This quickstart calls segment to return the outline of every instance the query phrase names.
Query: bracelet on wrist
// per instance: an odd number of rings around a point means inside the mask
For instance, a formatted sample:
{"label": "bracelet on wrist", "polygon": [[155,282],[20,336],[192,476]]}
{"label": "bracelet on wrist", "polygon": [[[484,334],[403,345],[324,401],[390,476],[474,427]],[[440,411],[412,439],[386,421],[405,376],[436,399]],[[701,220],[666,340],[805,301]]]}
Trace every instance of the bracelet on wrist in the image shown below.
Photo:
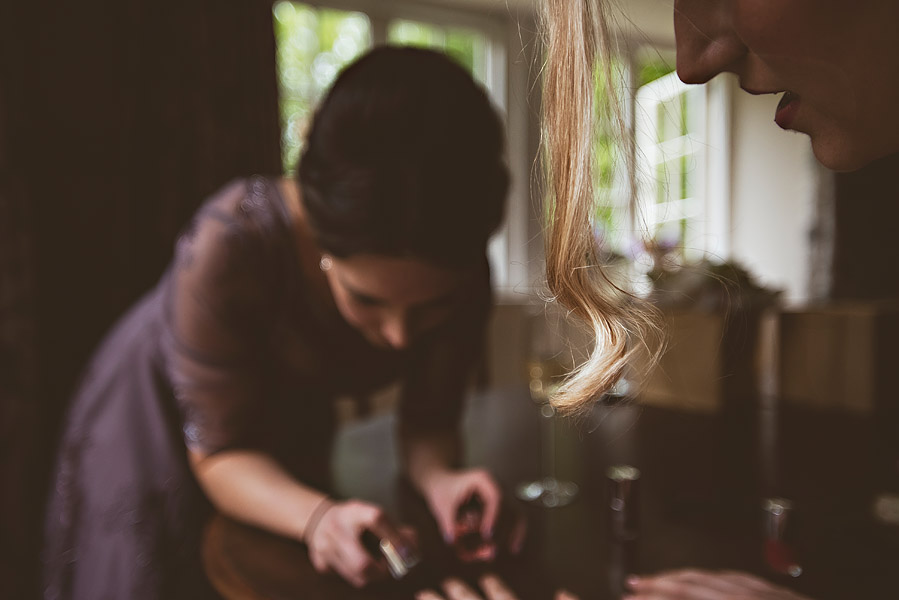
{"label": "bracelet on wrist", "polygon": [[329,496],[325,496],[315,507],[308,518],[303,532],[302,541],[308,544],[315,529],[327,511],[335,505],[335,503]]}

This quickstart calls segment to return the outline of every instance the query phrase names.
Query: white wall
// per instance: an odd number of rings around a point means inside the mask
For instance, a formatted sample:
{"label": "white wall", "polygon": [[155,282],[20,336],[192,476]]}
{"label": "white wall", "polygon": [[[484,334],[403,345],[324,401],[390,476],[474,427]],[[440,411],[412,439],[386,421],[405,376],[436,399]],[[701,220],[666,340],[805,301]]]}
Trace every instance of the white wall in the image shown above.
{"label": "white wall", "polygon": [[800,301],[808,299],[809,263],[809,233],[816,191],[817,171],[808,138],[804,135],[782,131],[773,121],[779,96],[752,96],[738,91],[733,96],[732,164],[731,195],[732,257],[741,262],[764,283],[783,290],[787,300]]}
{"label": "white wall", "polygon": [[610,15],[612,19],[616,21],[616,26],[625,32],[626,37],[639,42],[649,42],[666,47],[673,47],[674,43],[673,16],[673,0],[615,0],[613,5],[616,10],[611,11]]}

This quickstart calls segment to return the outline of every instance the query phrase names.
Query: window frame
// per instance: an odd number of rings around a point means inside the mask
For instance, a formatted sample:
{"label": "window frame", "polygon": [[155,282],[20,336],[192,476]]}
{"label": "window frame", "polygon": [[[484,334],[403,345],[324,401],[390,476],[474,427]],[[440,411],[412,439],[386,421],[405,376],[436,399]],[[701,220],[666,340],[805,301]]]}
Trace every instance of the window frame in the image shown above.
{"label": "window frame", "polygon": [[[693,229],[683,240],[694,251],[686,256],[691,261],[705,257],[723,260],[730,258],[732,243],[732,150],[734,77],[723,73],[702,86],[681,83],[674,72],[637,89],[636,73],[638,58],[648,49],[644,48],[636,52],[629,52],[626,59],[627,71],[626,76],[628,95],[625,105],[625,116],[634,154],[630,163],[628,176],[638,183],[629,198],[629,222],[633,233],[645,232],[644,222],[640,220],[640,211],[645,209],[645,194],[640,191],[646,180],[654,176],[653,172],[647,173],[638,128],[642,110],[638,104],[641,89],[651,86],[663,86],[662,79],[671,78],[668,86],[681,92],[701,90],[703,109],[698,129],[700,133],[695,142],[702,145],[700,167],[703,173],[696,194],[698,205],[690,225]],[[653,46],[649,49],[657,56],[673,55],[673,51]]]}

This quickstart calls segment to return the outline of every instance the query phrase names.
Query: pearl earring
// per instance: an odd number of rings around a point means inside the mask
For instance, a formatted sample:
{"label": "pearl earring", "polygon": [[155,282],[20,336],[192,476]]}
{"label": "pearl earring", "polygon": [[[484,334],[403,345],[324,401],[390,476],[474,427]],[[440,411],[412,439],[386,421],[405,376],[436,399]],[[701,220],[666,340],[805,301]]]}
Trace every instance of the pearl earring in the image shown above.
{"label": "pearl earring", "polygon": [[321,257],[320,264],[320,268],[322,271],[326,271],[330,270],[333,264],[333,259],[326,255]]}

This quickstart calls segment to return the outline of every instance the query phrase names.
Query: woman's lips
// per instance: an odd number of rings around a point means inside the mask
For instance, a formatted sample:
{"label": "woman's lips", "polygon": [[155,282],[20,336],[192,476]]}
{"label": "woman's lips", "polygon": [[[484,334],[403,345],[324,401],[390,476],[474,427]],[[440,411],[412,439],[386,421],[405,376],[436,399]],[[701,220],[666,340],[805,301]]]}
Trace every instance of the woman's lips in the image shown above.
{"label": "woman's lips", "polygon": [[789,129],[795,119],[800,107],[800,97],[791,91],[786,91],[782,97],[777,107],[775,118],[777,125],[783,129]]}

